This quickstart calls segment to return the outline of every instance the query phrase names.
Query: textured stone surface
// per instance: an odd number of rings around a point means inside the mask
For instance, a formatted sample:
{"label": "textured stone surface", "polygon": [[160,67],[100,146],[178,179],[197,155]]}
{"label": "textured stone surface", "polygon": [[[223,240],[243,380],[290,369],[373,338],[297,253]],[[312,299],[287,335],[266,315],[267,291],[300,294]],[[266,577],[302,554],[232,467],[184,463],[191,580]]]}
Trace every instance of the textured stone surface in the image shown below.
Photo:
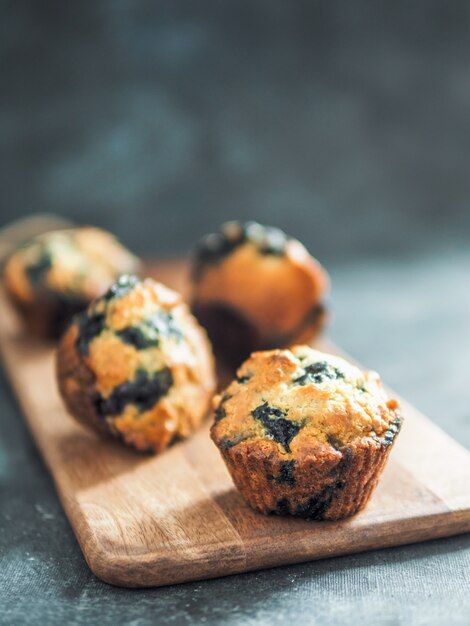
{"label": "textured stone surface", "polygon": [[[332,274],[333,339],[369,367],[379,370],[387,382],[470,448],[470,412],[468,408],[468,347],[470,343],[470,219],[469,202],[470,6],[467,2],[381,3],[227,1],[223,2],[126,1],[1,3],[0,42],[2,88],[0,97],[1,223],[36,210],[52,211],[112,229],[137,251],[157,255],[184,251],[196,238],[227,218],[255,219],[280,226],[303,239],[328,266]],[[4,376],[0,378],[0,623],[5,624],[216,624],[271,625],[292,620],[306,624],[469,624],[470,536],[169,588],[133,592],[109,587],[90,575]]]}

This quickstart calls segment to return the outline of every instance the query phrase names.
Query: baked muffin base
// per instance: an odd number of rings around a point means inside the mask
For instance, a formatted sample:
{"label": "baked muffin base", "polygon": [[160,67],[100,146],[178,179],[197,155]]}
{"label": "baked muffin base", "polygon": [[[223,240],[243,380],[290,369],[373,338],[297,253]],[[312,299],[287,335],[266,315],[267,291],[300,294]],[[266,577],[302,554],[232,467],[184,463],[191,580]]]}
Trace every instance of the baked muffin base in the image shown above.
{"label": "baked muffin base", "polygon": [[21,317],[24,325],[27,331],[36,337],[44,339],[55,340],[59,339],[73,316],[86,308],[89,303],[88,301],[75,298],[61,298],[56,294],[52,294],[49,298],[46,293],[42,297],[38,297],[33,303],[28,303],[21,300],[7,287],[7,292],[14,307]]}
{"label": "baked muffin base", "polygon": [[302,458],[301,462],[294,460],[279,460],[274,453],[272,442],[266,441],[263,446],[255,449],[246,442],[227,448],[219,441],[214,441],[219,448],[234,482],[246,502],[254,509],[265,514],[292,515],[313,520],[337,520],[353,515],[366,505],[377,484],[403,420],[398,417],[380,439],[367,437],[347,445],[340,450],[331,449],[326,455],[324,449],[318,458],[313,454]]}
{"label": "baked muffin base", "polygon": [[192,311],[200,323],[206,330],[211,341],[216,356],[232,366],[236,366],[250,355],[254,351],[286,347],[296,344],[309,342],[315,339],[322,331],[328,320],[328,313],[325,304],[319,304],[303,319],[299,325],[288,333],[275,336],[265,335],[264,330],[259,328],[239,312],[221,303],[200,304],[195,300],[192,304]]}
{"label": "baked muffin base", "polygon": [[62,397],[70,414],[85,426],[90,427],[101,433],[110,434],[110,430],[106,421],[98,414],[92,393],[88,394],[84,393],[84,389],[94,390],[95,377],[79,357],[76,347],[76,343],[78,336],[78,327],[73,323],[63,337],[56,352],[56,370],[59,389]]}

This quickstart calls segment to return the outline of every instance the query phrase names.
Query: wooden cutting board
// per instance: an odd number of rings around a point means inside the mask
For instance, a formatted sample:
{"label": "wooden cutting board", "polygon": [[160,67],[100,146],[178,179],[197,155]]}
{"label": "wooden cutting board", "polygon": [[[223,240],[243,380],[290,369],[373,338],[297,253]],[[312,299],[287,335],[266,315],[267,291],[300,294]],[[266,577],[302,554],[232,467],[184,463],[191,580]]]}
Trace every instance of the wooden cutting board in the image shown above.
{"label": "wooden cutting board", "polygon": [[[235,490],[217,450],[209,438],[209,423],[187,442],[177,444],[160,456],[139,455],[116,441],[102,439],[78,425],[68,416],[58,395],[54,378],[52,348],[23,335],[15,314],[1,293],[0,346],[8,373],[31,430],[54,479],[59,496],[90,568],[99,578],[116,585],[132,587],[157,586],[213,577],[437,538],[470,531],[470,453],[409,405],[404,403],[406,421],[377,490],[366,509],[354,517],[340,522],[311,522],[293,518],[266,517],[249,509]],[[185,272],[182,263],[155,264],[152,273],[163,282],[184,292]],[[335,350],[325,343],[317,343],[320,349]]]}

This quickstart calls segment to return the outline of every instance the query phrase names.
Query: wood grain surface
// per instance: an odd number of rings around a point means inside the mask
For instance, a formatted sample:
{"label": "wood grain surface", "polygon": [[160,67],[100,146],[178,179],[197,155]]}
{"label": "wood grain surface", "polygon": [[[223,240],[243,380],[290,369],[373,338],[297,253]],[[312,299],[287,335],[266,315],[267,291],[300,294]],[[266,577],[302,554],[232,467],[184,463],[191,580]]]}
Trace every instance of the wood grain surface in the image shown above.
{"label": "wood grain surface", "polygon": [[[354,517],[340,522],[311,522],[293,518],[265,517],[249,509],[235,490],[217,450],[208,437],[209,422],[188,441],[177,444],[158,457],[137,454],[116,441],[99,437],[78,425],[68,416],[58,395],[54,377],[52,347],[27,337],[2,292],[0,300],[1,319],[0,345],[5,365],[30,428],[53,477],[59,496],[91,570],[103,580],[116,585],[131,587],[158,586],[220,576],[257,569],[426,540],[470,531],[470,453],[404,401],[406,421],[377,490],[366,509]],[[185,291],[185,268],[181,262],[162,262],[152,266],[152,274],[170,286]],[[331,345],[321,341],[316,347],[336,352]]]}

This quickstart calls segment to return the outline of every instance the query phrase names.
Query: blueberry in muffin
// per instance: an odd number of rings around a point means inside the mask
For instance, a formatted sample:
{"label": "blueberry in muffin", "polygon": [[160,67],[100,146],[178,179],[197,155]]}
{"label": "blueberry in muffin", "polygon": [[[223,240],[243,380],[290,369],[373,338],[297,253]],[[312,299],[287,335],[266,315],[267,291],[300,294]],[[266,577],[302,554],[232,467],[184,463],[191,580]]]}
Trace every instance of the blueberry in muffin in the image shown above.
{"label": "blueberry in muffin", "polygon": [[225,356],[238,363],[254,350],[286,346],[307,341],[321,329],[325,318],[323,300],[328,287],[328,277],[321,265],[311,256],[300,242],[288,236],[278,228],[261,225],[255,222],[242,223],[234,221],[224,224],[218,232],[205,236],[194,251],[192,262],[192,306],[197,317],[207,329],[215,347]]}
{"label": "blueberry in muffin", "polygon": [[9,258],[4,271],[4,281],[7,293],[15,307],[22,315],[29,330],[40,337],[58,338],[73,314],[84,309],[94,299],[104,293],[120,274],[137,272],[139,268],[139,260],[119,243],[110,233],[94,227],[80,228],[52,231],[38,236],[29,242],[19,247]]}
{"label": "blueberry in muffin", "polygon": [[150,279],[141,281],[131,276],[122,276],[103,296],[92,302],[86,310],[75,317],[59,343],[56,364],[60,392],[70,413],[81,422],[103,432],[119,437],[126,443],[140,450],[162,451],[176,438],[186,437],[199,425],[207,413],[215,388],[214,368],[211,347],[204,330],[198,324],[179,294]]}
{"label": "blueberry in muffin", "polygon": [[291,349],[256,352],[238,369],[237,377],[215,401],[215,416],[211,431],[212,438],[219,449],[236,486],[249,505],[262,513],[288,514],[310,519],[335,520],[352,515],[365,506],[378,480],[403,421],[397,400],[388,398],[376,373],[362,371],[342,358],[314,350],[307,346],[296,346]]}

